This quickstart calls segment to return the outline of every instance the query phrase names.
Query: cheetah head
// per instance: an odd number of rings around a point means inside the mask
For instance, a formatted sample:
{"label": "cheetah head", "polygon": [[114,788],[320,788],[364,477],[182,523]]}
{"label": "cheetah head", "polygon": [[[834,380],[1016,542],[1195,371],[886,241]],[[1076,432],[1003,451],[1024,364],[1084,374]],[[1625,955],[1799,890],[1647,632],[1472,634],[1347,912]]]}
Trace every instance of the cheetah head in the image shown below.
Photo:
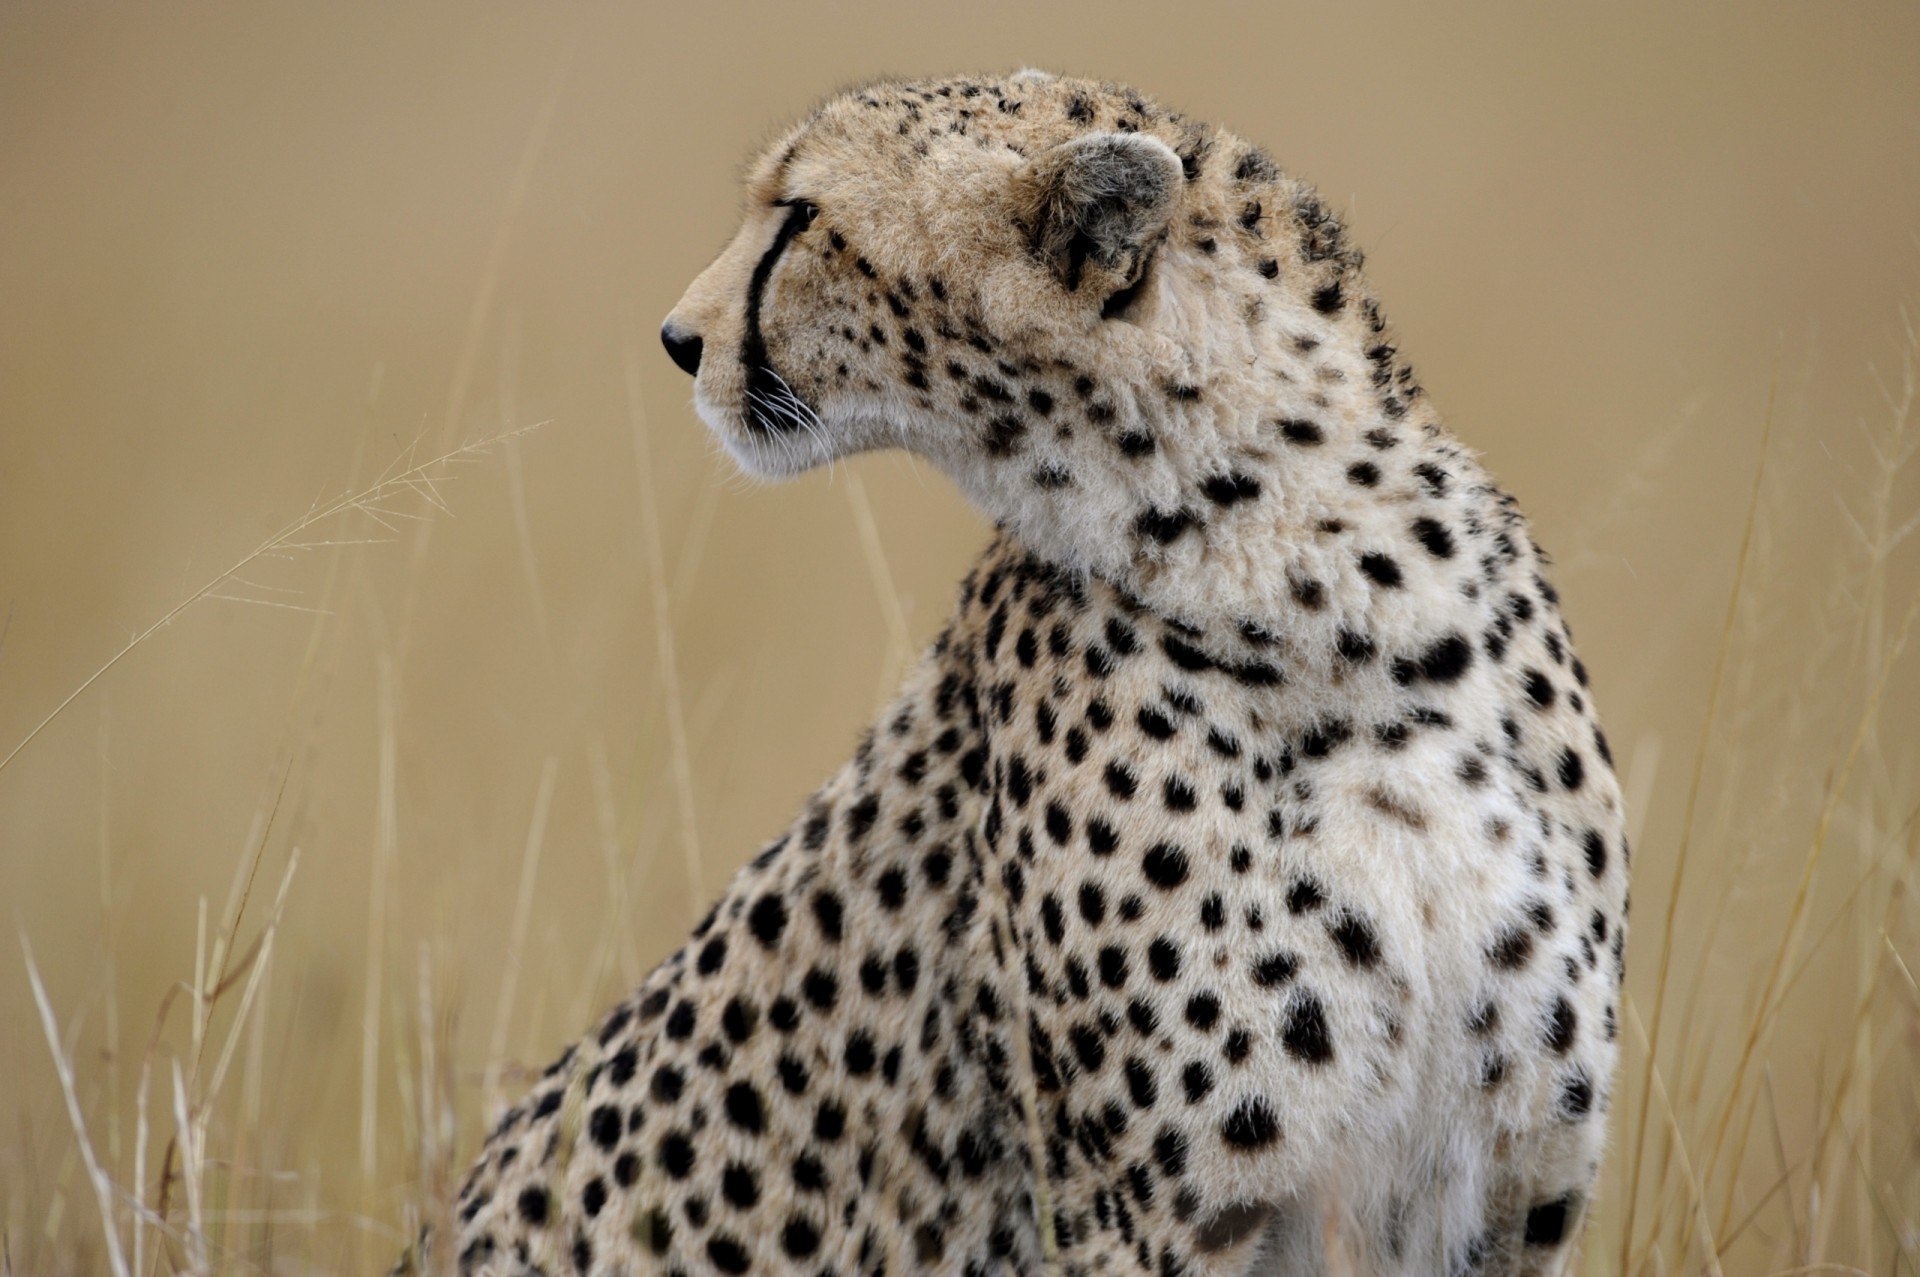
{"label": "cheetah head", "polygon": [[741,229],[674,307],[661,331],[668,353],[695,378],[695,408],[747,473],[778,478],[860,451],[895,446],[926,457],[956,480],[975,505],[1036,543],[1101,567],[1072,548],[1106,546],[1121,560],[1169,552],[1183,509],[1212,476],[1239,464],[1225,424],[1247,416],[1246,403],[1290,378],[1263,366],[1275,350],[1313,349],[1337,315],[1323,303],[1350,264],[1333,222],[1304,186],[1286,177],[1258,150],[1164,109],[1123,86],[1023,72],[1010,78],[878,83],[831,98],[751,165]]}

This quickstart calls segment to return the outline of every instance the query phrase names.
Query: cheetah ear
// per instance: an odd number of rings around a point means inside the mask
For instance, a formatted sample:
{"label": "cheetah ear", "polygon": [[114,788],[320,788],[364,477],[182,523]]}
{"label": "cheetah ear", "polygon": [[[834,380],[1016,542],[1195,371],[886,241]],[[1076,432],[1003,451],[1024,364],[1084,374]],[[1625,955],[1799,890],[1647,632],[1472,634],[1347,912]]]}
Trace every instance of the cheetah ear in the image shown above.
{"label": "cheetah ear", "polygon": [[1172,149],[1154,137],[1136,133],[1100,132],[1082,136],[1053,147],[1024,164],[1017,177],[1018,216],[1036,255],[1047,263],[1068,291],[1077,291],[1085,278],[1100,273],[1101,294],[1135,283],[1170,219],[1182,178],[1182,164]]}

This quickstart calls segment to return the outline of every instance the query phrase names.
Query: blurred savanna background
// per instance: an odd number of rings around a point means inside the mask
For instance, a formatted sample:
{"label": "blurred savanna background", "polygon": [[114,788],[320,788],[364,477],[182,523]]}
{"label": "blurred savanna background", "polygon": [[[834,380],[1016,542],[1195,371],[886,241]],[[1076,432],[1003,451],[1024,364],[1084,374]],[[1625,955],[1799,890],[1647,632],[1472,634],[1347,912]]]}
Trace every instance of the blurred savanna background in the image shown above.
{"label": "blurred savanna background", "polygon": [[1033,66],[1118,79],[1260,142],[1345,212],[1408,354],[1445,415],[1529,509],[1568,603],[1633,807],[1634,921],[1610,1163],[1573,1272],[1920,1274],[1920,684],[1909,634],[1920,571],[1920,6],[1903,3],[1531,6],[1066,3],[64,5],[15,0],[0,20],[0,901],[0,1273],[295,1273],[382,1270],[474,1153],[488,1115],[680,938],[725,879],[830,771],[943,612],[986,529],[933,472],[897,457],[870,457],[772,489],[739,480],[708,440],[654,331],[733,226],[742,158],[818,96],[860,77]]}

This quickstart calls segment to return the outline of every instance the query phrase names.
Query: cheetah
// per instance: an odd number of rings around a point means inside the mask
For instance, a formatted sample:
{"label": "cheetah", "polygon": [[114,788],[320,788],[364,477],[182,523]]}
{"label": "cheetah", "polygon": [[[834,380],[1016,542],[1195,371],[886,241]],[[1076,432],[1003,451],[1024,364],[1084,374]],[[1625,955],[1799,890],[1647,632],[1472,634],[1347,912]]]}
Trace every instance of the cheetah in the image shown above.
{"label": "cheetah", "polygon": [[750,169],[743,226],[672,311],[661,332],[705,422],[745,472],[770,479],[883,446],[928,458],[997,526],[943,631],[846,763],[730,884],[691,938],[502,1116],[458,1197],[448,1262],[464,1273],[721,1274],[1529,1274],[1559,1271],[1590,1208],[1614,1071],[1627,906],[1623,805],[1580,661],[1522,513],[1446,429],[1396,345],[1338,215],[1258,148],[1116,84],[1027,73],[871,84],[833,97],[768,149]]}

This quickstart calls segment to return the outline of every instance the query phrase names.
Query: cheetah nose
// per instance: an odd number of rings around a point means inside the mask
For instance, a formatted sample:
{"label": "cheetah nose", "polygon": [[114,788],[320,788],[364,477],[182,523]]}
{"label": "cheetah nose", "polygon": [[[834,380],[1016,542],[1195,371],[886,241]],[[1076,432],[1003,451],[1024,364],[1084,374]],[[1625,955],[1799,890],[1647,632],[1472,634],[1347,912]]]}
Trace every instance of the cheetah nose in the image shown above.
{"label": "cheetah nose", "polygon": [[670,321],[662,325],[661,338],[666,350],[673,362],[689,375],[697,375],[702,352],[702,340],[698,335],[678,333]]}

